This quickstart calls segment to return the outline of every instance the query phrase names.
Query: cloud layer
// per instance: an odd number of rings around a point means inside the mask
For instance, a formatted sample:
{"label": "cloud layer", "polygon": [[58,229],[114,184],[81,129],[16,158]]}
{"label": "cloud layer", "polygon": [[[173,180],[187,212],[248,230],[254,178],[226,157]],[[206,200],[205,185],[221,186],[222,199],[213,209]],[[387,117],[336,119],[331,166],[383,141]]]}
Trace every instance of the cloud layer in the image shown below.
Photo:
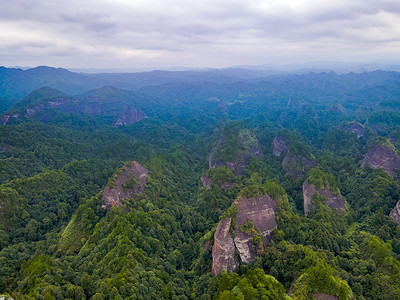
{"label": "cloud layer", "polygon": [[36,0],[1,0],[0,21],[0,64],[33,66],[42,64],[74,68],[82,67],[101,68],[168,67],[173,65],[219,67],[242,64],[288,63],[321,60],[340,60],[355,61],[366,60],[399,59],[400,39],[400,6],[399,0],[303,0],[299,1],[289,0],[208,0],[198,1],[176,0],[112,0],[58,1]]}

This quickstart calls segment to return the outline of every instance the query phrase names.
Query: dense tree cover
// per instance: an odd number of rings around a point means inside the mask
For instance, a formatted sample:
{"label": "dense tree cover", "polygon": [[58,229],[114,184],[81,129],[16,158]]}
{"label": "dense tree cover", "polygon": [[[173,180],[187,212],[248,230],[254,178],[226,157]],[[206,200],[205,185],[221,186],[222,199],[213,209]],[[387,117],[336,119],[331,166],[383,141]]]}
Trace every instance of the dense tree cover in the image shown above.
{"label": "dense tree cover", "polygon": [[[308,299],[322,294],[333,295],[341,299],[400,299],[400,226],[388,216],[400,197],[400,183],[383,171],[360,166],[364,155],[378,141],[391,141],[391,147],[399,147],[398,105],[389,89],[377,88],[386,80],[392,86],[398,83],[398,74],[376,73],[338,75],[337,74],[279,75],[259,81],[231,82],[171,82],[139,89],[143,96],[141,105],[147,109],[148,118],[128,126],[113,128],[107,116],[92,116],[57,112],[50,122],[29,121],[0,127],[0,293],[8,293],[19,299]],[[240,196],[255,197],[266,193],[277,201],[276,228],[271,242],[257,258],[248,264],[242,263],[233,273],[211,277],[212,250],[214,235],[219,219],[235,215],[234,200]],[[101,208],[102,192],[112,176],[124,163],[135,159],[149,170],[145,192],[123,201],[123,206],[107,211]],[[342,214],[332,210],[322,201],[308,217],[304,216],[302,186],[305,179],[319,188],[328,188],[344,196],[348,205]],[[224,166],[208,170],[208,155],[221,137],[226,141],[216,156],[229,162],[243,150],[239,145],[253,145],[258,140],[263,154],[258,158],[250,157],[243,175],[237,176]],[[282,157],[272,156],[272,141],[276,135],[286,138],[291,155],[316,160],[317,168],[304,169],[296,180],[282,168]],[[344,129],[350,120],[365,124],[365,134],[360,138]],[[132,95],[107,87],[91,92],[100,97]],[[200,178],[203,174],[212,180],[210,189],[203,187]],[[242,227],[243,231],[255,230],[249,221]],[[128,189],[137,183],[133,179],[124,186]],[[120,83],[129,88],[129,82],[122,78]]]}

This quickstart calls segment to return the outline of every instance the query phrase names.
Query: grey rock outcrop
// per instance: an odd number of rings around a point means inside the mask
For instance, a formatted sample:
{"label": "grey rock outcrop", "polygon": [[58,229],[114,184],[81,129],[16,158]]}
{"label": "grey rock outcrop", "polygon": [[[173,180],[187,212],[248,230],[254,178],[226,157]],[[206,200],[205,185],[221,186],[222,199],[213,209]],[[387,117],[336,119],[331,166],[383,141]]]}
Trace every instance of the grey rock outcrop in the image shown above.
{"label": "grey rock outcrop", "polygon": [[[243,142],[242,147],[244,150],[237,154],[234,161],[224,161],[216,158],[216,151],[220,150],[224,145],[226,139],[222,136],[217,142],[215,147],[212,150],[209,156],[209,168],[211,169],[218,166],[224,166],[232,170],[235,175],[242,175],[247,163],[250,156],[260,157],[261,151],[259,142],[256,140],[252,144],[246,142],[249,140],[245,139]],[[255,139],[255,135],[251,133],[253,138]]]}
{"label": "grey rock outcrop", "polygon": [[304,212],[306,216],[310,213],[309,212],[316,208],[316,205],[312,203],[312,198],[317,191],[321,196],[325,196],[328,200],[327,204],[332,210],[336,210],[338,212],[343,212],[345,209],[345,202],[343,198],[339,195],[335,195],[327,188],[321,190],[317,190],[314,185],[308,183],[307,179],[303,184],[303,190],[304,208]]}
{"label": "grey rock outcrop", "polygon": [[359,123],[357,122],[352,122],[350,123],[344,127],[344,131],[356,134],[357,138],[360,138],[365,135],[365,127]]}
{"label": "grey rock outcrop", "polygon": [[147,116],[144,112],[133,107],[126,107],[121,114],[119,114],[113,125],[116,126],[129,125],[139,121],[145,118],[147,118]]}
{"label": "grey rock outcrop", "polygon": [[[213,260],[212,267],[212,275],[217,276],[223,269],[229,272],[238,266],[242,262],[249,263],[256,258],[259,253],[268,245],[272,237],[272,232],[277,226],[275,214],[277,206],[277,202],[267,195],[251,198],[241,197],[233,203],[237,208],[237,214],[233,217],[229,217],[225,220],[221,220],[214,235],[214,245],[212,251]],[[257,245],[253,242],[256,235],[262,239],[262,243]],[[247,224],[251,224],[250,229],[249,227],[245,230],[240,227]],[[230,234],[234,231],[234,237]],[[236,258],[235,253],[239,253]]]}
{"label": "grey rock outcrop", "polygon": [[282,153],[286,155],[289,150],[289,148],[287,143],[282,137],[276,136],[273,141],[273,155],[277,157],[281,156]]}
{"label": "grey rock outcrop", "polygon": [[380,144],[376,144],[371,148],[363,159],[362,166],[368,165],[372,168],[375,169],[379,168],[385,171],[391,175],[395,178],[399,180],[400,179],[400,175],[397,170],[400,170],[400,157],[397,153],[393,145],[392,146],[388,140],[388,144],[384,143]]}
{"label": "grey rock outcrop", "polygon": [[400,201],[398,201],[395,206],[390,213],[389,216],[400,225]]}
{"label": "grey rock outcrop", "polygon": [[230,230],[232,219],[232,217],[230,217],[225,220],[221,220],[218,225],[216,231],[214,235],[214,244],[212,250],[213,255],[212,268],[212,275],[217,276],[223,269],[229,272],[233,271],[240,264],[235,257],[235,249],[234,241],[231,235]]}
{"label": "grey rock outcrop", "polygon": [[104,190],[102,200],[102,208],[108,210],[112,207],[118,207],[122,205],[122,200],[131,198],[136,195],[144,192],[147,180],[148,170],[138,163],[138,162],[134,161],[125,165],[119,175],[117,174],[111,179],[113,183],[112,185],[108,184]]}

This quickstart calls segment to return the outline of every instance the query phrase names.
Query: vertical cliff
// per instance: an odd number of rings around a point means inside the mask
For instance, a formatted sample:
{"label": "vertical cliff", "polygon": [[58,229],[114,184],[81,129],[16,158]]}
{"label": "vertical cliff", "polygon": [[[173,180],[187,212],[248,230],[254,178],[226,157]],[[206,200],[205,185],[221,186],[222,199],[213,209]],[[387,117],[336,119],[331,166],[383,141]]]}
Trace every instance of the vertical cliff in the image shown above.
{"label": "vertical cliff", "polygon": [[375,169],[379,168],[385,171],[400,181],[400,157],[397,153],[397,151],[388,139],[383,139],[374,145],[368,152],[363,159],[362,166],[368,165],[372,168]]}
{"label": "vertical cliff", "polygon": [[217,276],[223,269],[229,272],[235,268],[242,262],[249,263],[262,252],[269,243],[272,237],[272,232],[277,226],[275,214],[278,202],[267,195],[262,196],[251,198],[241,197],[235,200],[228,212],[220,221],[214,236],[214,245],[212,251],[213,260],[212,267],[212,275]]}
{"label": "vertical cliff", "polygon": [[389,216],[400,225],[400,201],[398,201],[395,206],[390,213]]}

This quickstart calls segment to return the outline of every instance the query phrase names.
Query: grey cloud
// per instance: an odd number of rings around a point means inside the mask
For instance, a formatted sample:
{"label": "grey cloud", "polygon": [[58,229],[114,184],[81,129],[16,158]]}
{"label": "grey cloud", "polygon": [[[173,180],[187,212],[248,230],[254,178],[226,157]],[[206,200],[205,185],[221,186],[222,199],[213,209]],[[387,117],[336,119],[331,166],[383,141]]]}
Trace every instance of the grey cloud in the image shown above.
{"label": "grey cloud", "polygon": [[[267,63],[269,59],[275,59],[281,55],[283,60],[289,58],[306,60],[310,58],[305,54],[310,53],[319,59],[325,59],[327,48],[337,49],[343,57],[369,56],[368,52],[381,53],[383,57],[393,52],[394,43],[399,43],[400,31],[400,2],[393,0],[347,0],[327,1],[252,0],[246,1],[235,0],[191,1],[181,0],[115,1],[107,0],[69,1],[21,0],[7,1],[3,0],[0,21],[9,27],[0,31],[0,52],[5,58],[9,50],[9,58],[14,56],[9,48],[15,47],[19,57],[25,55],[28,61],[31,54],[33,61],[40,59],[40,55],[34,56],[39,52],[46,53],[47,61],[54,61],[59,57],[63,57],[63,62],[72,62],[85,64],[104,63],[123,63],[128,56],[133,64],[142,59],[142,63],[153,63],[179,65],[186,62],[206,63],[208,58],[211,64],[228,64]],[[10,37],[5,30],[12,32],[22,32]],[[96,61],[101,56],[101,61]]]}

